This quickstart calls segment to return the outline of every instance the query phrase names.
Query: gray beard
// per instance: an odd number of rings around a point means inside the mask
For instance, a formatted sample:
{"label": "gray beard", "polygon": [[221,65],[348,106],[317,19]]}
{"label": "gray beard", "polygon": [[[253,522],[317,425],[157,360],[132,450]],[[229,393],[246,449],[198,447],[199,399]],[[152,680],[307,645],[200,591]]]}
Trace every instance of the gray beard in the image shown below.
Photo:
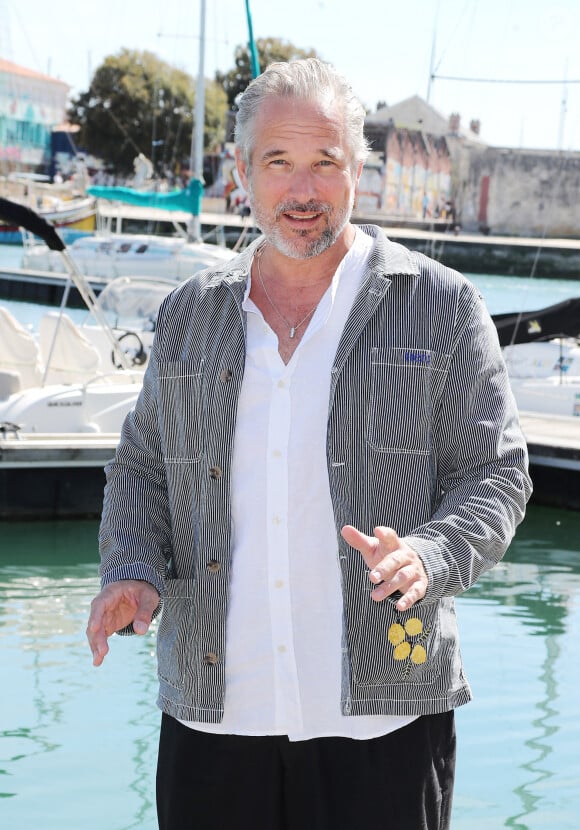
{"label": "gray beard", "polygon": [[[281,253],[286,256],[293,259],[308,259],[318,256],[334,244],[348,223],[354,206],[354,193],[349,205],[339,210],[335,215],[332,224],[330,218],[332,214],[332,207],[326,203],[311,201],[304,203],[292,201],[283,202],[276,207],[273,218],[263,210],[253,197],[253,193],[250,186],[248,193],[255,221],[269,243]],[[295,231],[296,241],[283,235],[277,223],[279,217],[285,212],[319,212],[325,215],[327,219],[327,224],[320,236],[308,242],[305,248],[303,240],[308,237],[309,231]]]}

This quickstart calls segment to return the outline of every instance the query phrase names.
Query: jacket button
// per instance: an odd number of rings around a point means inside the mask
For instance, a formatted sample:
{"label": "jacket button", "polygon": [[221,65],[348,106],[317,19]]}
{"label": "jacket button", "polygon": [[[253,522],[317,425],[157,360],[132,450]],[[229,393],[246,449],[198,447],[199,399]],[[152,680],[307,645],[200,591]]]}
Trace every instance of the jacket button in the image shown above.
{"label": "jacket button", "polygon": [[233,375],[231,370],[229,369],[223,369],[220,374],[220,380],[222,383],[226,383],[230,381],[231,380]]}
{"label": "jacket button", "polygon": [[213,466],[209,468],[209,474],[212,479],[217,480],[221,478],[222,476],[222,469],[218,466]]}
{"label": "jacket button", "polygon": [[218,662],[218,655],[212,652],[209,652],[204,655],[203,659],[205,664],[208,665],[216,665]]}
{"label": "jacket button", "polygon": [[213,573],[217,573],[221,568],[221,564],[218,560],[212,559],[207,563],[206,567],[209,572]]}

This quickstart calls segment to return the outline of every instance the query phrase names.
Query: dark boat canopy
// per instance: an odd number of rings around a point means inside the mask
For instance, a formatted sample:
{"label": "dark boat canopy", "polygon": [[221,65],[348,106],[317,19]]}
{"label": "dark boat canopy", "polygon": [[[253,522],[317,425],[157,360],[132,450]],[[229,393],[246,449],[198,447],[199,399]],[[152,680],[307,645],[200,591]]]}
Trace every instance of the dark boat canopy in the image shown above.
{"label": "dark boat canopy", "polygon": [[518,313],[509,312],[491,315],[498,331],[500,343],[503,346],[520,343],[526,343],[541,340],[547,340],[560,336],[580,338],[580,297],[565,300],[559,303],[537,310]]}

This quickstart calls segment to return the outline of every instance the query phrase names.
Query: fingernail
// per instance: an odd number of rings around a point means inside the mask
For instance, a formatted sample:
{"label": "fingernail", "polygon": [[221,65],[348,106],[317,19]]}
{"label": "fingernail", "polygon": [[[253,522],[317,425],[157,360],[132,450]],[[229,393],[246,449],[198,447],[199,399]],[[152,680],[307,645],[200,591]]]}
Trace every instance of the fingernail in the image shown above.
{"label": "fingernail", "polygon": [[379,581],[382,581],[382,577],[379,571],[372,571],[370,574],[371,579]]}
{"label": "fingernail", "polygon": [[145,634],[148,629],[148,625],[143,621],[140,620],[133,623],[133,628],[136,634]]}

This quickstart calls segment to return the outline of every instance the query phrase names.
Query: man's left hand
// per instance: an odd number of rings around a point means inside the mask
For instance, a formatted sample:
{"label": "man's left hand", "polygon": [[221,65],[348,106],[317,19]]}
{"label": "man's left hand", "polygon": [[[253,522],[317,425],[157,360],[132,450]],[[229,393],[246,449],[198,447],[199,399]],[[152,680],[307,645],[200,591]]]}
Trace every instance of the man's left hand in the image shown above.
{"label": "man's left hand", "polygon": [[345,525],[341,532],[346,542],[361,553],[370,571],[369,578],[376,586],[371,593],[372,600],[381,601],[398,590],[402,595],[396,603],[397,610],[405,611],[425,596],[428,585],[428,578],[421,559],[415,551],[401,540],[393,529],[386,527],[375,527],[373,537],[364,534],[353,526]]}

